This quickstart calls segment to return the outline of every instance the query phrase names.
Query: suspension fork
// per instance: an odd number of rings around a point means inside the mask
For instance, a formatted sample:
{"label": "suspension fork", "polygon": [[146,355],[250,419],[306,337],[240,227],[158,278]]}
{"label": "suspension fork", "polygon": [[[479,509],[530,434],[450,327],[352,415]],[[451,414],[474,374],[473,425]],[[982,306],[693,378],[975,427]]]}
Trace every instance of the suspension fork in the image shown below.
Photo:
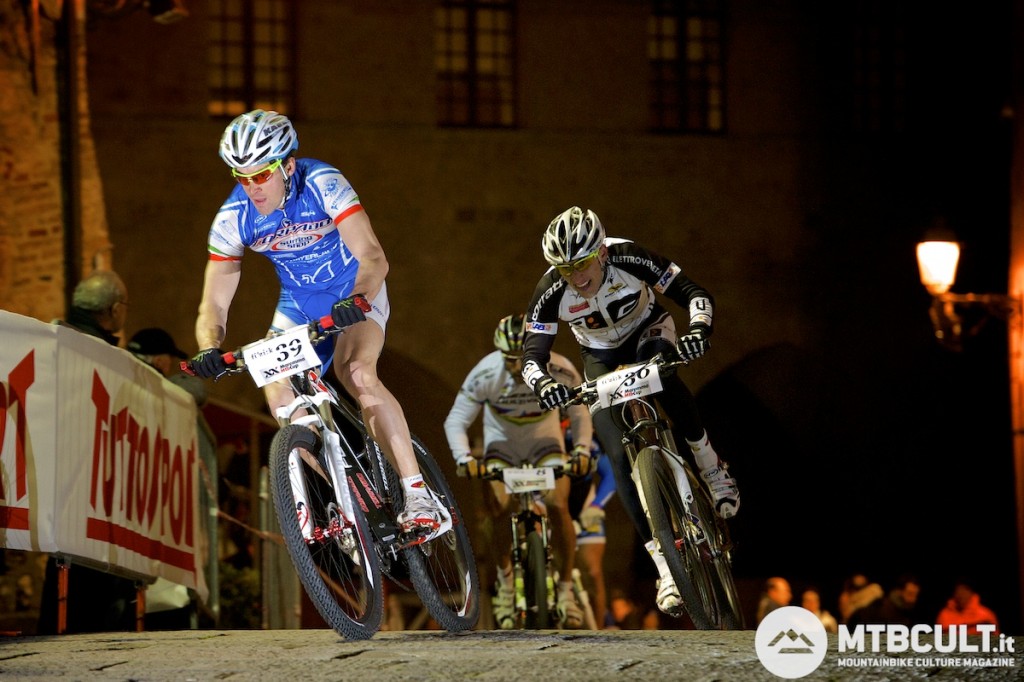
{"label": "suspension fork", "polygon": [[686,472],[685,465],[678,452],[670,429],[658,416],[653,406],[639,398],[628,402],[624,405],[623,410],[627,425],[632,424],[623,436],[623,443],[630,462],[632,478],[653,537],[654,531],[645,494],[636,465],[636,460],[639,452],[648,447],[657,447],[671,470],[678,491],[686,508],[692,503],[693,493]]}

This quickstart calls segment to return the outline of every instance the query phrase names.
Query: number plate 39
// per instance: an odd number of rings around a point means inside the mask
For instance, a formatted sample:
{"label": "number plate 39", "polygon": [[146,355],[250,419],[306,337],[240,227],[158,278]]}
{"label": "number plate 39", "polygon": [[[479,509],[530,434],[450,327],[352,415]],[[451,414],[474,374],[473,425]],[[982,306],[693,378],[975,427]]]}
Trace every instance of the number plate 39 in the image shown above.
{"label": "number plate 39", "polygon": [[291,376],[312,367],[319,366],[321,362],[309,340],[309,329],[304,325],[300,325],[279,335],[251,345],[243,350],[243,357],[247,368],[257,386],[262,387],[274,381]]}

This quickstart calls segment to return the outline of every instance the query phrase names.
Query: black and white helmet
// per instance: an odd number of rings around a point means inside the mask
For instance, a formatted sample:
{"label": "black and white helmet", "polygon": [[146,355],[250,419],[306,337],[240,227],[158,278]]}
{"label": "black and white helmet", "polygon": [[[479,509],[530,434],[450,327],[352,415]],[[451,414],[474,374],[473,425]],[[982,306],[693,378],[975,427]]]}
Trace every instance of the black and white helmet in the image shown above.
{"label": "black and white helmet", "polygon": [[542,247],[545,258],[550,265],[560,265],[577,260],[596,251],[605,240],[605,231],[597,215],[591,210],[573,206],[556,217],[549,225],[542,239]]}
{"label": "black and white helmet", "polygon": [[504,353],[509,353],[514,354],[522,352],[523,341],[524,337],[524,314],[508,315],[500,320],[494,334],[494,344],[497,349]]}
{"label": "black and white helmet", "polygon": [[286,158],[298,148],[297,135],[290,121],[287,117],[276,112],[258,109],[236,117],[226,128],[221,139],[219,151],[221,158],[234,170]]}

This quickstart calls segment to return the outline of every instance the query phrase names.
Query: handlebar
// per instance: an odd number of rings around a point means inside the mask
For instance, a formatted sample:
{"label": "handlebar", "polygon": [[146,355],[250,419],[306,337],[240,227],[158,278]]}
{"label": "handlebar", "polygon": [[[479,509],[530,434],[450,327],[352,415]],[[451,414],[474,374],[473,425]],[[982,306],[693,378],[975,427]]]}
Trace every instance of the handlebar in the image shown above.
{"label": "handlebar", "polygon": [[634,373],[645,368],[656,369],[661,377],[667,376],[683,365],[689,365],[688,361],[677,356],[667,357],[663,354],[659,353],[647,361],[633,364],[620,366],[615,372],[610,372],[593,380],[587,381],[575,387],[570,389],[571,397],[566,405],[591,404],[598,400],[598,383],[606,376],[625,370],[633,370]]}
{"label": "handlebar", "polygon": [[[555,479],[568,475],[565,464],[560,465],[549,465],[537,466],[529,465],[515,466],[497,467],[485,470],[482,474],[477,477],[481,480],[504,480],[504,471],[511,470],[517,470],[526,468],[530,469],[535,468],[549,468],[553,470]],[[478,466],[482,471],[485,465],[484,462],[478,460]]]}
{"label": "handlebar", "polygon": [[[244,345],[234,350],[223,353],[221,357],[226,366],[225,374],[235,374],[247,371],[244,359],[244,350],[293,330],[289,329],[281,332],[272,332],[263,338]],[[315,345],[325,339],[345,331],[349,327],[336,327],[332,315],[328,314],[316,320],[309,322],[306,326],[309,332],[309,341]],[[183,373],[192,376],[196,376],[193,361],[189,359],[180,361],[180,368]]]}

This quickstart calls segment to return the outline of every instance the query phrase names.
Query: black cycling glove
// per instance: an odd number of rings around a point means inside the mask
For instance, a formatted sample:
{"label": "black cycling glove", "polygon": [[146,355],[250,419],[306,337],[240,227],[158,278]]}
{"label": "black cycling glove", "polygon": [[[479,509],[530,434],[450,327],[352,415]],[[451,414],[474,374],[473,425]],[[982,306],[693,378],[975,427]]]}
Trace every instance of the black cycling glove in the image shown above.
{"label": "black cycling glove", "polygon": [[332,308],[331,315],[336,327],[342,329],[362,321],[366,320],[366,313],[371,310],[370,304],[363,294],[355,294],[351,296],[336,302]]}
{"label": "black cycling glove", "polygon": [[695,325],[690,327],[689,333],[679,338],[676,345],[678,353],[682,359],[688,361],[696,359],[704,355],[708,350],[710,346],[708,338],[708,331],[703,325]]}
{"label": "black cycling glove", "polygon": [[534,390],[540,405],[544,410],[553,410],[568,403],[572,397],[570,388],[556,381],[550,377],[543,377],[538,380],[534,386]]}
{"label": "black cycling glove", "polygon": [[195,375],[204,378],[217,378],[226,372],[227,368],[226,364],[223,359],[224,351],[218,348],[210,348],[201,351],[194,356],[191,361],[191,365]]}

